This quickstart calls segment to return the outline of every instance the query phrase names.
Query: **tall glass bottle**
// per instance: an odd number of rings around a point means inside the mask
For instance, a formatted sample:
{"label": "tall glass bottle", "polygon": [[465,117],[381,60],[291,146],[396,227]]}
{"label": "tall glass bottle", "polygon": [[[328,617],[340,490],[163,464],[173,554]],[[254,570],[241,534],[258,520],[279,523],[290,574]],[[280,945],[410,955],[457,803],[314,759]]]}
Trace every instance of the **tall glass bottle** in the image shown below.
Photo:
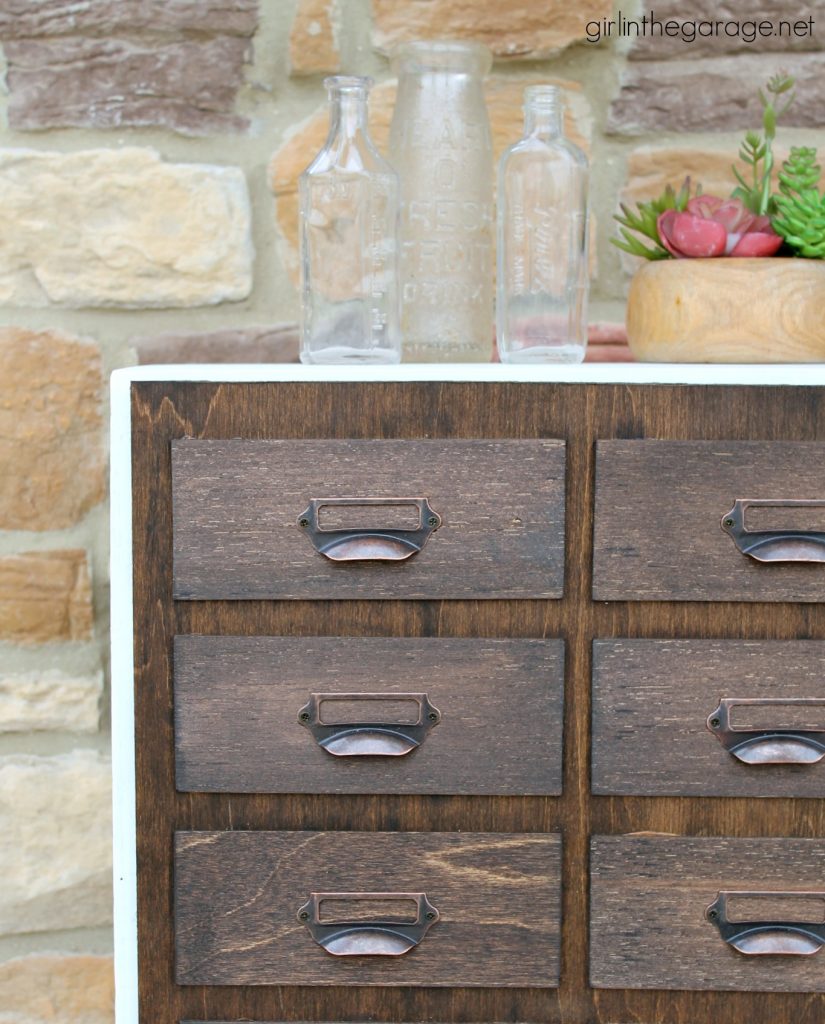
{"label": "tall glass bottle", "polygon": [[400,270],[401,290],[401,320],[405,360],[420,362],[451,361],[490,361],[492,351],[494,215],[493,210],[493,161],[490,125],[483,93],[483,77],[492,65],[491,52],[482,44],[458,42],[416,42],[402,45],[393,56],[392,66],[399,76],[397,99],[390,134],[390,157],[401,178]]}
{"label": "tall glass bottle", "polygon": [[503,154],[498,170],[498,259],[496,324],[500,357],[503,362],[581,362],[584,357],[587,340],[587,298],[588,294],[587,221],[588,162],[585,154],[562,134],[562,106],[558,89],[551,86],[527,87],[524,98],[525,125],[523,138]]}
{"label": "tall glass bottle", "polygon": [[301,360],[306,363],[384,363],[400,361],[397,289],[398,176],[389,164],[382,158],[369,137],[367,126],[367,101],[372,79],[335,75],[325,80],[330,102],[330,128],[325,145],[299,179],[302,289]]}

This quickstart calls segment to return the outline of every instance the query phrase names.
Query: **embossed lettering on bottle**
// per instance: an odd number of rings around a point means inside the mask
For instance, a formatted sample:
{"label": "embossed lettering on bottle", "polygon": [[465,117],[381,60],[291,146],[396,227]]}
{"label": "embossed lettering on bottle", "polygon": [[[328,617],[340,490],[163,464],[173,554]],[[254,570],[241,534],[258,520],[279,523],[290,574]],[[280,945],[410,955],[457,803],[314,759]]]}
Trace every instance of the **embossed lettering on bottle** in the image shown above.
{"label": "embossed lettering on bottle", "polygon": [[399,91],[391,132],[391,156],[401,178],[400,265],[401,291],[401,323],[405,358],[414,361],[462,361],[489,360],[491,352],[494,228],[491,133],[482,91],[482,76],[490,67],[490,51],[477,44],[443,43],[412,43],[399,49],[392,64],[399,74]]}

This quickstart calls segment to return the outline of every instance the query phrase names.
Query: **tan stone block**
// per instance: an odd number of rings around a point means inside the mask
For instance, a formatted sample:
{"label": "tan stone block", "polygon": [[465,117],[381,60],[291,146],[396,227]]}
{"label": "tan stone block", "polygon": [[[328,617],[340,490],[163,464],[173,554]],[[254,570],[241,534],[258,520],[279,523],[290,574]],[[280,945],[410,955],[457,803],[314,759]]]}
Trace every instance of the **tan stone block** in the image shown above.
{"label": "tan stone block", "polygon": [[0,758],[0,873],[4,881],[0,891],[0,935],[107,925],[111,920],[111,767],[109,759],[95,751],[77,750],[69,754],[50,757],[11,755]]}
{"label": "tan stone block", "polygon": [[396,0],[372,0],[374,22],[373,43],[381,52],[390,52],[398,43],[418,39],[454,38],[484,42],[497,57],[541,58],[556,53],[573,43],[587,39],[585,26],[589,21],[611,16],[613,4],[608,0],[586,0],[573,4],[558,0],[517,0],[513,3],[502,4],[485,0],[407,0],[401,4]]}
{"label": "tan stone block", "polygon": [[94,733],[99,729],[100,701],[103,688],[103,678],[100,672],[87,676],[69,676],[58,670],[46,670],[42,672],[0,677],[0,733],[35,731],[68,731],[82,733]]}
{"label": "tan stone block", "polygon": [[84,550],[53,550],[0,557],[0,640],[26,644],[59,641],[74,641],[90,639],[92,635],[93,621],[91,584],[86,554]]}
{"label": "tan stone block", "polygon": [[[719,150],[702,149],[686,146],[665,147],[643,146],[634,150],[630,155],[627,168],[627,180],[621,194],[622,202],[640,202],[658,197],[669,183],[678,190],[686,176],[690,176],[693,193],[700,186],[702,193],[728,197],[737,185],[732,169],[735,165],[746,178],[746,169],[738,158],[738,149],[734,146]],[[789,153],[789,147],[774,145],[774,153],[777,169]]]}
{"label": "tan stone block", "polygon": [[114,1024],[114,977],[112,956],[46,954],[20,957],[0,964],[0,1024]]}
{"label": "tan stone block", "polygon": [[334,73],[340,70],[341,64],[338,38],[340,13],[338,0],[299,0],[290,35],[290,65],[292,75],[308,75],[320,73]]}
{"label": "tan stone block", "polygon": [[237,167],[167,163],[152,149],[131,147],[117,150],[99,149],[68,153],[10,149],[0,152],[0,203],[4,218],[3,244],[0,248],[0,303],[19,306],[114,307],[187,307],[244,299],[251,292],[253,256],[249,197],[244,173]]}
{"label": "tan stone block", "polygon": [[9,327],[0,329],[0,529],[40,530],[59,529],[72,525],[105,496],[105,456],[102,431],[101,396],[104,383],[99,349],[95,344],[50,331],[39,332]]}
{"label": "tan stone block", "polygon": [[[507,76],[492,74],[485,81],[485,96],[490,117],[495,162],[499,159],[503,151],[521,137],[523,128],[523,91],[529,84],[550,83],[560,85],[565,91],[565,123],[567,135],[585,150],[589,150],[592,126],[589,108],[578,84],[546,76],[532,75]],[[270,164],[270,185],[276,197],[277,226],[284,243],[285,262],[293,280],[297,280],[299,272],[298,241],[298,178],[324,144],[328,127],[327,107],[322,107],[298,129],[275,154]],[[371,93],[369,125],[371,136],[380,150],[386,153],[396,94],[396,82],[388,81],[376,86]]]}
{"label": "tan stone block", "polygon": [[627,170],[627,181],[621,193],[621,200],[627,204],[650,200],[659,196],[668,184],[678,190],[686,176],[690,176],[693,188],[700,184],[704,193],[728,196],[736,185],[732,171],[736,153],[727,149],[721,150],[699,149],[687,146],[669,147],[643,146],[630,153]]}

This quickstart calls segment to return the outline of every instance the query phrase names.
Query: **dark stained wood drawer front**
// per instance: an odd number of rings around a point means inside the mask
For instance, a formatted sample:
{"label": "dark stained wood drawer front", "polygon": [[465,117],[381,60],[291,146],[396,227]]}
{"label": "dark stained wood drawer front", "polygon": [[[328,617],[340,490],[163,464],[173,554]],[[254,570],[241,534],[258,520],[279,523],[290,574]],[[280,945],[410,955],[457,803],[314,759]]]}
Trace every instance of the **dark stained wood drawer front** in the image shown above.
{"label": "dark stained wood drawer front", "polygon": [[596,640],[593,645],[592,764],[593,793],[609,795],[805,797],[825,797],[825,641],[631,640]]}
{"label": "dark stained wood drawer front", "polygon": [[[771,601],[816,602],[825,600],[825,444],[793,442],[614,441],[597,442],[593,596],[597,600]],[[738,531],[741,517],[747,532],[739,543],[759,558],[741,551],[731,531]],[[740,501],[750,501],[750,508],[735,505]]]}
{"label": "dark stained wood drawer front", "polygon": [[[825,840],[805,839],[638,836],[596,836],[591,843],[591,983],[595,988],[684,989],[783,992],[825,992],[825,948],[814,952],[818,941],[802,937],[801,931],[825,933]],[[778,950],[769,954],[756,952],[768,948]]]}
{"label": "dark stained wood drawer front", "polygon": [[176,636],[174,654],[177,788],[182,791],[304,793],[394,793],[551,795],[561,793],[563,673],[563,640]]}
{"label": "dark stained wood drawer front", "polygon": [[[255,440],[184,440],[172,440],[174,560],[174,596],[179,599],[226,599],[561,598],[563,584],[565,443],[551,440],[335,440],[301,441]],[[414,539],[421,547],[406,558]]]}
{"label": "dark stained wood drawer front", "polygon": [[[175,880],[176,978],[181,985],[381,985],[556,987],[559,975],[560,837],[546,834],[305,832],[192,832],[176,834]],[[400,955],[330,955],[298,915],[316,919],[305,907],[313,894],[324,894],[320,920],[369,930],[406,916],[406,903],[396,896],[425,895],[433,921],[417,945]],[[353,895],[385,894],[376,911]],[[372,949],[367,934],[358,948]]]}

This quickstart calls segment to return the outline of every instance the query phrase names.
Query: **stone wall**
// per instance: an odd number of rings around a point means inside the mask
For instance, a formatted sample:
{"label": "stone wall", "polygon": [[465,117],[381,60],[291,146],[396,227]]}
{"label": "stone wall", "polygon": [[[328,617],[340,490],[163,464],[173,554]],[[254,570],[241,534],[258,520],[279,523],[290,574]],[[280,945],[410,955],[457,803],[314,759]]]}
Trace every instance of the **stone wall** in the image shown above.
{"label": "stone wall", "polygon": [[385,54],[400,40],[447,34],[484,40],[497,54],[487,91],[498,151],[519,136],[523,85],[552,78],[569,90],[568,127],[592,155],[594,214],[593,320],[621,321],[628,269],[608,242],[617,196],[645,198],[690,172],[709,188],[730,188],[728,170],[744,128],[758,126],[755,88],[781,66],[800,77],[799,97],[782,144],[825,142],[825,0],[797,9],[786,0],[754,6],[749,0],[660,0],[656,18],[813,18],[814,36],[801,39],[616,39],[588,42],[588,23],[614,17],[610,0],[522,0],[514,5],[475,0],[41,0],[2,0],[0,22],[6,89],[0,97],[0,673],[0,1020],[5,1024],[104,1024],[112,1020],[106,464],[107,373],[136,362],[291,360],[296,356],[296,178],[325,135],[322,75],[333,70],[374,75],[374,135],[385,140],[395,94]]}

